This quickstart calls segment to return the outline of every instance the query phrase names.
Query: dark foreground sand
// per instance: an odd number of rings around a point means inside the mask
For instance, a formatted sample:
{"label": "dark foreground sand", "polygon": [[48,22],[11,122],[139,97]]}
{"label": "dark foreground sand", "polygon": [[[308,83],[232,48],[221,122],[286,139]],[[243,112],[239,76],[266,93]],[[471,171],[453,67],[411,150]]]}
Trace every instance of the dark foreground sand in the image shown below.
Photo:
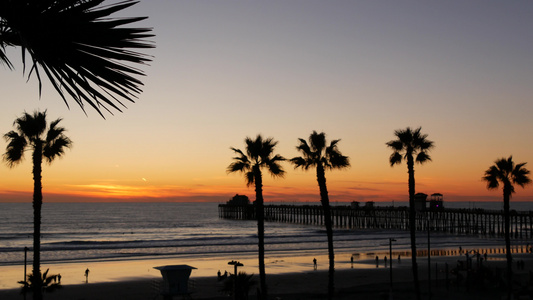
{"label": "dark foreground sand", "polygon": [[[129,300],[162,299],[156,286],[160,279],[154,278],[103,283],[94,283],[74,285],[65,285],[61,290],[45,295],[45,300]],[[433,282],[431,288],[431,298],[429,298],[427,276],[427,263],[423,257],[419,258],[421,285],[423,299],[451,299],[455,300],[470,299],[505,299],[505,290],[498,284],[486,282],[473,283],[468,287],[463,284],[459,285],[455,284],[456,276],[449,276],[451,282],[447,289],[445,282],[444,268],[446,261],[451,269],[456,266],[458,260],[464,260],[464,257],[442,257],[432,260],[432,265],[437,263],[437,269],[433,268],[431,274]],[[389,294],[390,288],[389,269],[381,266],[363,269],[358,268],[337,270],[335,274],[335,299],[391,299]],[[311,270],[303,272],[279,274],[267,274],[267,282],[269,289],[269,299],[325,299],[327,287],[327,272],[323,270],[315,271]],[[392,299],[415,299],[410,262],[407,258],[393,268],[393,288]],[[192,277],[195,283],[195,289],[191,299],[233,299],[220,291],[220,283],[216,277]],[[517,269],[514,263],[517,280],[515,284],[517,293],[515,299],[531,299],[531,284],[528,271],[533,268],[533,260],[530,254],[514,255],[515,260],[522,260],[526,263],[524,269]],[[485,265],[496,271],[502,271],[505,267],[505,261],[500,257],[489,258]],[[23,299],[18,289],[0,290],[0,300]],[[250,299],[256,299],[255,290],[250,292]],[[258,275],[253,276],[258,282]],[[30,295],[26,299],[32,299]]]}

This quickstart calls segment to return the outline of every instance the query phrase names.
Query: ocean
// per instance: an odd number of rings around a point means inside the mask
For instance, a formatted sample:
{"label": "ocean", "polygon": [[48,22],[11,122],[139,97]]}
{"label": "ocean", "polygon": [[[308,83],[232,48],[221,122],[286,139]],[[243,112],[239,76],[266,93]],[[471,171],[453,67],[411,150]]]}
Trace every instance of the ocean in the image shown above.
{"label": "ocean", "polygon": [[[41,254],[43,263],[56,263],[111,260],[128,260],[159,257],[170,257],[178,255],[198,255],[253,254],[257,252],[257,226],[255,221],[224,220],[218,217],[218,203],[44,203],[42,211],[42,227]],[[24,247],[32,248],[33,212],[31,203],[0,203],[0,266],[19,265],[24,263]],[[290,253],[327,253],[325,228],[316,226],[268,222],[265,226],[266,255]],[[409,249],[409,234],[405,231],[377,230],[356,230],[334,229],[334,244],[336,252],[355,253],[386,252],[388,248],[388,240],[391,236],[396,240],[395,249]],[[443,233],[434,233],[431,237],[431,249],[448,249],[460,245],[464,248],[471,247],[483,248],[490,245],[499,244],[503,245],[503,240],[485,237],[448,235]],[[448,207],[501,209],[501,203],[449,203]],[[530,203],[514,204],[513,208],[519,210],[531,210]],[[420,233],[419,247],[426,247],[426,233]],[[31,249],[27,256],[31,261]],[[397,206],[406,205],[397,202]]]}

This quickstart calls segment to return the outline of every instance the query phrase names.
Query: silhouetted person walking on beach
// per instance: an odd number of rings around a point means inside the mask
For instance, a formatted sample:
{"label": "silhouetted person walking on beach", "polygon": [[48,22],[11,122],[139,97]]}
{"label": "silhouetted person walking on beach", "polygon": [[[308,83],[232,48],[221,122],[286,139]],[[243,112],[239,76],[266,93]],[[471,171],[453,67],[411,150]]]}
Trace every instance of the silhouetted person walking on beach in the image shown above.
{"label": "silhouetted person walking on beach", "polygon": [[350,259],[351,261],[351,268],[353,268],[353,265],[354,259],[352,255]]}
{"label": "silhouetted person walking on beach", "polygon": [[315,257],[313,260],[314,268],[314,270],[317,270],[317,261]]}
{"label": "silhouetted person walking on beach", "polygon": [[90,272],[88,268],[85,270],[85,275],[84,275],[86,278],[86,283],[88,283],[88,279],[89,273]]}

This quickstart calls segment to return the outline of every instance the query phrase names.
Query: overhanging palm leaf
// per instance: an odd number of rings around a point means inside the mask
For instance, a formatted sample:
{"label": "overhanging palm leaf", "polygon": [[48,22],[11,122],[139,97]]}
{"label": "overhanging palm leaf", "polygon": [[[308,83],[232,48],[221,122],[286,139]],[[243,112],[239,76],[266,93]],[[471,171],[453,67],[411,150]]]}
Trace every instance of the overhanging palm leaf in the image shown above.
{"label": "overhanging palm leaf", "polygon": [[112,18],[112,14],[126,9],[139,1],[127,0],[105,6],[99,6],[104,0],[0,0],[0,61],[12,67],[11,63],[5,53],[6,46],[17,46],[21,48],[23,65],[26,70],[26,52],[31,56],[31,67],[28,73],[28,79],[34,73],[39,81],[39,95],[41,91],[41,69],[68,106],[66,94],[70,95],[83,109],[87,103],[103,116],[101,108],[111,113],[111,109],[121,110],[124,105],[120,99],[125,99],[132,102],[141,89],[142,82],[134,77],[145,74],[130,64],[147,64],[151,59],[144,54],[131,50],[155,47],[145,39],[153,36],[148,28],[124,28],[124,26],[146,19],[146,17],[122,18]]}

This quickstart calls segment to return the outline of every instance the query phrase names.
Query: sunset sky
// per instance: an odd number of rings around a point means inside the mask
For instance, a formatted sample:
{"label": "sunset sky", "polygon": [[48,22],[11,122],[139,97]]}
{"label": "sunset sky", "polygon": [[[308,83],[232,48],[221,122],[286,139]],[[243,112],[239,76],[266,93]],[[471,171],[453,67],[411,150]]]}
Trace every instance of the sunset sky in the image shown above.
{"label": "sunset sky", "polygon": [[[123,14],[129,16],[149,16],[140,25],[154,28],[156,48],[146,52],[154,57],[150,66],[141,67],[145,72],[143,92],[136,103],[128,103],[123,113],[107,114],[105,120],[89,107],[86,115],[73,100],[69,110],[45,78],[41,99],[35,76],[27,82],[21,64],[20,49],[10,49],[9,57],[16,65],[16,71],[1,65],[0,134],[13,130],[12,123],[22,112],[47,109],[50,120],[60,117],[75,145],[64,158],[43,167],[44,201],[225,201],[238,193],[255,199],[253,188],[247,188],[242,174],[226,174],[233,154],[229,147],[244,148],[244,137],[260,134],[279,141],[276,153],[291,158],[297,155],[297,138],[307,138],[313,130],[326,132],[328,140],[341,139],[339,149],[351,159],[351,169],[326,173],[331,202],[407,200],[407,168],[404,164],[390,168],[388,161],[391,152],[384,144],[394,138],[394,130],[419,126],[435,144],[431,163],[415,166],[416,192],[443,193],[445,201],[502,201],[501,191],[488,191],[481,179],[485,170],[498,158],[512,156],[516,162],[528,162],[526,168],[533,169],[533,1],[349,1],[281,0],[265,1],[142,0]],[[319,202],[315,171],[303,172],[285,163],[286,178],[276,180],[265,174],[264,193],[266,202]],[[27,152],[25,162],[12,169],[0,164],[0,202],[31,202],[32,185],[31,158]],[[533,186],[517,189],[512,201],[533,201]],[[7,144],[2,139],[0,145],[2,154]]]}

